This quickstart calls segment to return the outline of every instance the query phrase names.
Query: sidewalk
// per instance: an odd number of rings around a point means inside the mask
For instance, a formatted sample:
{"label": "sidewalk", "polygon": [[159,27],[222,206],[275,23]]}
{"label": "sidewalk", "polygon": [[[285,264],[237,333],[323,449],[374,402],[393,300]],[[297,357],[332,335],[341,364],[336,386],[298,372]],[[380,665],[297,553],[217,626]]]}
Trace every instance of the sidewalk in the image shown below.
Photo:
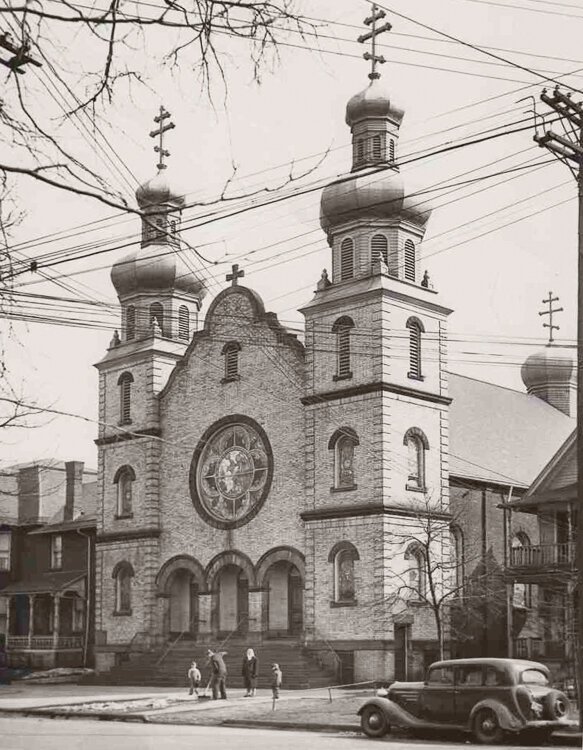
{"label": "sidewalk", "polygon": [[[118,721],[136,721],[153,723],[256,727],[299,730],[361,733],[357,709],[373,694],[371,690],[348,691],[340,689],[332,690],[332,702],[327,689],[282,692],[281,698],[274,704],[269,690],[258,691],[255,698],[244,698],[241,690],[228,691],[228,701],[199,700],[189,696],[186,688],[170,688],[116,687],[62,684],[52,685],[28,685],[15,682],[12,686],[0,686],[0,715],[13,714],[69,718],[74,717]],[[581,746],[581,733],[563,732],[554,734],[554,744]]]}

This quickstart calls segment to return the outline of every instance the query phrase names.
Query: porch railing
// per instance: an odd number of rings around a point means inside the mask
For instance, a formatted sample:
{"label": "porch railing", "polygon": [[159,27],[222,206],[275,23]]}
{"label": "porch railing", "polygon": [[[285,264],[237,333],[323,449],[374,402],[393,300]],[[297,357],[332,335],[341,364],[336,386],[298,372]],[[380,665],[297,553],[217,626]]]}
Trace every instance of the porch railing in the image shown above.
{"label": "porch railing", "polygon": [[537,660],[542,659],[564,659],[566,655],[566,645],[565,641],[548,641],[538,638],[519,638],[514,641],[514,647],[513,651],[514,657]]}
{"label": "porch railing", "polygon": [[575,546],[573,542],[565,542],[561,543],[537,545],[527,545],[520,547],[514,547],[510,549],[510,567],[524,567],[537,568],[551,566],[556,566],[567,567],[573,564],[575,560]]}
{"label": "porch railing", "polygon": [[79,649],[83,648],[83,635],[65,635],[59,636],[55,639],[52,635],[46,636],[16,636],[8,635],[6,641],[6,647],[7,651],[30,650]]}

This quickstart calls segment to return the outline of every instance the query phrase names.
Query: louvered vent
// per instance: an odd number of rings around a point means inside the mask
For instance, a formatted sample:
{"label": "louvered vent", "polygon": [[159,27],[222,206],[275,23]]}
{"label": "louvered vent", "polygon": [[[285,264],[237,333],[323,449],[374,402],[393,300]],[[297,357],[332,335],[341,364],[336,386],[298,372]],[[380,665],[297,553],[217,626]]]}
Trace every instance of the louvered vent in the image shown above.
{"label": "louvered vent", "polygon": [[404,276],[406,280],[415,282],[416,278],[416,272],[415,265],[416,267],[415,246],[412,240],[409,239],[405,241],[404,250]]}
{"label": "louvered vent", "polygon": [[385,264],[388,264],[388,242],[386,236],[378,234],[372,237],[371,246],[372,264],[377,263],[381,258]]}
{"label": "louvered vent", "polygon": [[354,272],[354,247],[352,239],[346,237],[341,244],[341,262],[340,277],[342,281],[353,278]]}
{"label": "louvered vent", "polygon": [[179,309],[179,330],[178,332],[179,338],[183,339],[188,340],[190,336],[190,315],[188,307],[182,305]]}

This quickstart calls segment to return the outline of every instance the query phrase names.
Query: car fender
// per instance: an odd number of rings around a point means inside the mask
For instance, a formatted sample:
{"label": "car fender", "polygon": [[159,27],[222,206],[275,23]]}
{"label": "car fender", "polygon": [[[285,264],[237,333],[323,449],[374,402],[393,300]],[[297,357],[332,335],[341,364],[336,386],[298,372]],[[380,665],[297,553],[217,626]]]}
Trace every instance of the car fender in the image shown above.
{"label": "car fender", "polygon": [[508,709],[509,708],[498,701],[491,699],[485,699],[476,704],[471,711],[468,721],[468,729],[472,730],[475,716],[481,709],[488,708],[495,712],[501,727],[507,731],[519,731],[524,728],[525,723]]}
{"label": "car fender", "polygon": [[375,706],[381,709],[388,719],[389,723],[402,727],[408,727],[421,729],[429,725],[428,723],[413,715],[388,698],[378,697],[367,700],[356,713],[360,716],[366,707],[371,706]]}

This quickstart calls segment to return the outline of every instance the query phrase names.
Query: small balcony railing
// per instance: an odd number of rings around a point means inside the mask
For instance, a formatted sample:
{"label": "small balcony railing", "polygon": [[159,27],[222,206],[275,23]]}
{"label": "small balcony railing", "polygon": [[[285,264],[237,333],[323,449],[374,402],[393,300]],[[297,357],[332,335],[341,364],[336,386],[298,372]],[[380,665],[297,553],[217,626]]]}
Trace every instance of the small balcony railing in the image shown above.
{"label": "small balcony railing", "polygon": [[573,565],[575,558],[575,546],[573,542],[565,542],[563,543],[536,545],[527,545],[520,547],[514,547],[510,549],[510,567],[543,568],[550,566],[567,567]]}
{"label": "small balcony railing", "polygon": [[547,641],[537,638],[519,638],[514,641],[513,654],[515,658],[521,658],[538,660],[543,659],[564,659],[566,655],[566,641]]}
{"label": "small balcony railing", "polygon": [[6,647],[7,651],[37,650],[48,650],[83,649],[83,636],[79,635],[62,635],[55,638],[51,635],[45,636],[16,636],[8,635],[6,642]]}

